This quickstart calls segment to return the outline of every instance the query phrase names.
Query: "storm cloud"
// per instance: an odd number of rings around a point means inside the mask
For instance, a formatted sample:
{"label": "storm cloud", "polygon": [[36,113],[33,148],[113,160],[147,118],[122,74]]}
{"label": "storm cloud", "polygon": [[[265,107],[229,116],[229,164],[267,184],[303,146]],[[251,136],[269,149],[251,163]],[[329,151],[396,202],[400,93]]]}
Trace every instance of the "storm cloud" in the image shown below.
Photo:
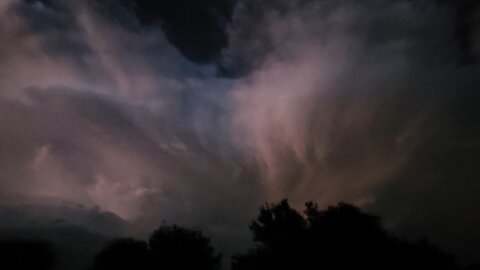
{"label": "storm cloud", "polygon": [[[155,5],[147,1],[25,1],[5,0],[0,3],[0,107],[0,201],[3,208],[33,216],[26,209],[48,207],[52,210],[51,224],[58,220],[91,230],[99,227],[87,212],[107,216],[108,224],[117,224],[120,234],[143,234],[164,221],[201,227],[214,237],[214,242],[229,253],[244,248],[247,243],[247,227],[259,204],[287,197],[296,207],[310,199],[326,205],[340,201],[353,202],[382,215],[386,224],[407,237],[427,236],[466,261],[478,260],[480,247],[480,217],[476,211],[480,190],[478,166],[480,141],[479,97],[480,9],[469,1],[270,1],[265,3],[249,0],[230,1],[225,6],[212,2],[200,11],[188,5],[170,6]],[[196,19],[206,23],[192,30],[190,26]],[[9,223],[26,227],[23,217]],[[170,17],[165,10],[174,10],[178,17]],[[6,219],[13,212],[0,211]],[[193,21],[181,23],[186,15]]]}

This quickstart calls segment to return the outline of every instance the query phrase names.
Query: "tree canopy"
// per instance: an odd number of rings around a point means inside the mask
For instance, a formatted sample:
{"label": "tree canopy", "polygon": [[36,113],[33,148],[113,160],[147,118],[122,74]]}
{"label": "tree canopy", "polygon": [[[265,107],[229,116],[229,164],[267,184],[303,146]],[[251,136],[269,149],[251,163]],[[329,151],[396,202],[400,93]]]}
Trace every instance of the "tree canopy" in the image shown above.
{"label": "tree canopy", "polygon": [[232,265],[232,270],[305,269],[317,268],[332,269],[351,269],[355,268],[382,269],[455,269],[455,264],[453,259],[425,241],[416,243],[412,243],[389,234],[382,226],[380,219],[376,216],[363,212],[358,208],[350,204],[341,203],[320,211],[317,205],[311,202],[306,203],[304,212],[300,213],[290,207],[286,199],[277,204],[267,204],[262,207],[258,216],[250,226],[256,246],[247,253],[235,256]]}
{"label": "tree canopy", "polygon": [[148,242],[129,238],[125,238],[113,240],[95,257],[94,270],[119,270],[123,269],[150,270],[156,269],[169,270],[179,269],[214,270],[218,269],[220,261],[220,255],[216,255],[214,249],[210,243],[210,239],[204,236],[201,231],[173,225],[174,226],[161,226],[150,235]]}
{"label": "tree canopy", "polygon": [[[458,266],[453,257],[443,252],[425,240],[411,242],[393,235],[384,228],[380,218],[348,203],[340,203],[322,210],[315,203],[307,202],[304,211],[300,212],[292,208],[286,199],[278,203],[263,205],[250,226],[255,246],[244,254],[233,256],[232,270],[259,270],[346,269],[387,269],[398,270],[402,269],[471,270],[479,269],[479,265],[472,265],[466,268]],[[138,270],[173,269],[218,270],[220,262],[220,257],[211,245],[210,240],[199,231],[174,225],[160,227],[152,233],[147,241],[134,240],[130,238],[118,239],[111,242],[96,256],[94,270],[111,270],[134,269]]]}

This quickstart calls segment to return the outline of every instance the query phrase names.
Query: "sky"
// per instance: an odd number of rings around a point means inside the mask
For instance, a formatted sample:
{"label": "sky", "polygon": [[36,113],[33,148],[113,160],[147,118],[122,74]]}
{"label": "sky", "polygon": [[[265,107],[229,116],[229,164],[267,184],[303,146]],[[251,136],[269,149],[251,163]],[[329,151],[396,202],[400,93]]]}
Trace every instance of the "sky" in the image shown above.
{"label": "sky", "polygon": [[[242,252],[251,245],[248,227],[261,204],[287,198],[298,209],[309,199],[325,206],[341,201],[351,202],[381,216],[385,225],[400,235],[413,239],[424,236],[465,262],[480,261],[480,216],[477,209],[480,204],[480,92],[480,2],[473,0],[361,0],[256,1],[252,0],[159,1],[141,0],[0,0],[0,202],[0,235],[18,234],[40,234],[69,246],[60,231],[73,238],[88,235],[90,243],[114,236],[129,235],[144,236],[159,224],[172,223],[199,228],[212,237],[215,245],[226,254]],[[75,246],[65,252],[76,253]]]}

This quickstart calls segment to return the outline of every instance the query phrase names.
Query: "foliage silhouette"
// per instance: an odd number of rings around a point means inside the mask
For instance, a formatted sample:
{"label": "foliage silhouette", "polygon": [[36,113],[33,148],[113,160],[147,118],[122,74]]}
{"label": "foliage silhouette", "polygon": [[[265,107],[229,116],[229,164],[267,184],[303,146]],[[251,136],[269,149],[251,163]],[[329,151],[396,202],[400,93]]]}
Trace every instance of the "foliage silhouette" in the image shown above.
{"label": "foliage silhouette", "polygon": [[130,238],[124,238],[111,241],[95,258],[95,269],[99,270],[122,269],[135,269],[142,270],[151,268],[151,263],[149,251],[147,243]]}
{"label": "foliage silhouette", "polygon": [[218,269],[221,257],[215,254],[213,247],[211,247],[209,238],[204,237],[200,231],[183,228],[175,225],[173,226],[163,226],[153,232],[149,240],[149,244],[155,267],[166,269],[185,269],[208,270]]}
{"label": "foliage silhouette", "polygon": [[162,226],[153,232],[149,238],[148,242],[136,240],[130,238],[113,240],[95,257],[94,270],[111,270],[134,269],[138,270],[155,269],[163,269],[168,270],[178,269],[217,270],[220,262],[220,255],[216,255],[214,250],[210,243],[210,239],[204,236],[200,231],[181,227],[175,225],[173,226]]}
{"label": "foliage silhouette", "polygon": [[405,240],[399,239],[389,234],[384,230],[378,217],[364,212],[352,205],[344,203],[329,207],[325,210],[319,210],[317,205],[311,202],[306,203],[306,208],[303,215],[290,207],[285,199],[277,204],[267,204],[262,207],[257,218],[250,227],[257,246],[246,254],[233,256],[232,270],[309,269],[313,267],[327,269],[351,269],[355,268],[384,269],[457,269],[452,257],[443,253],[425,241],[410,243]]}
{"label": "foliage silhouette", "polygon": [[0,240],[0,269],[5,270],[46,270],[53,269],[54,263],[54,257],[52,247],[50,243],[39,240],[9,239],[7,239],[9,240]]}

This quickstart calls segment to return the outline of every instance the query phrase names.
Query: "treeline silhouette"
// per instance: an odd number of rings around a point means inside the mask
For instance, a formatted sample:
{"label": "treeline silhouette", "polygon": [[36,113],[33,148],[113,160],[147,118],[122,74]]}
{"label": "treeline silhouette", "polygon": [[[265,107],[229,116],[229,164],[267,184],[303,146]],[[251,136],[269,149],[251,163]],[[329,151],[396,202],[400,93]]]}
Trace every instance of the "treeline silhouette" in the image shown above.
{"label": "treeline silhouette", "polygon": [[163,226],[154,231],[147,242],[129,238],[114,240],[109,244],[95,257],[94,270],[107,270],[130,269],[144,270],[149,269],[185,269],[208,270],[214,270],[218,269],[221,256],[215,254],[214,249],[210,244],[210,239],[204,236],[200,231],[181,227],[175,225],[173,226]]}
{"label": "treeline silhouette", "polygon": [[344,203],[329,207],[323,211],[319,210],[317,205],[311,202],[307,202],[303,215],[290,207],[286,199],[277,204],[268,204],[262,207],[259,215],[250,227],[257,245],[246,254],[235,256],[232,265],[232,270],[303,269],[309,269],[313,267],[325,269],[457,269],[453,257],[444,253],[426,241],[411,243],[393,236],[386,232],[377,216],[362,212],[358,207]]}
{"label": "treeline silhouette", "polygon": [[[365,212],[350,204],[340,203],[321,211],[315,203],[307,202],[302,213],[290,207],[286,199],[278,203],[263,205],[257,217],[250,226],[255,246],[244,254],[232,256],[232,270],[335,269],[405,269],[476,270],[480,269],[479,265],[460,267],[452,256],[443,252],[425,240],[410,242],[388,233],[383,227],[379,217]],[[171,270],[176,269],[215,270],[219,269],[221,256],[216,253],[210,242],[210,238],[203,235],[201,231],[182,227],[175,225],[169,226],[163,225],[153,232],[146,241],[129,238],[113,239],[96,255],[92,264],[92,270],[120,270],[124,269],[147,270],[160,269]],[[0,242],[0,269],[11,270],[22,270],[33,269],[45,270],[54,269],[54,255],[50,244],[44,241],[4,240]]]}

